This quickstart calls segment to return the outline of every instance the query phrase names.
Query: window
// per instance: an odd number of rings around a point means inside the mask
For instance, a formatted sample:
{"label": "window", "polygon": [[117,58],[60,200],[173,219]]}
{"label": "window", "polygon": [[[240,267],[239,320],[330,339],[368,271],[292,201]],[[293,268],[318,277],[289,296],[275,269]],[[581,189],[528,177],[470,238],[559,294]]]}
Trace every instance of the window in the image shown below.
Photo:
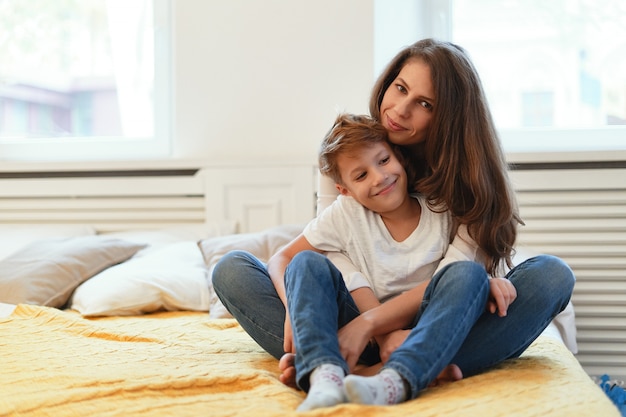
{"label": "window", "polygon": [[527,127],[534,127],[551,126],[554,124],[553,109],[554,109],[553,94],[551,91],[545,92],[535,91],[537,92],[526,92],[522,93],[522,114],[521,125]]}
{"label": "window", "polygon": [[[615,150],[626,150],[626,4],[621,0],[556,0],[547,2],[543,0],[402,0],[415,11],[415,26],[421,29],[405,34],[405,38],[389,40],[385,46],[392,49],[391,56],[401,47],[419,38],[432,36],[453,41],[468,51],[481,76],[494,118],[508,152]],[[381,26],[393,24],[392,17],[376,10],[375,18],[384,20],[377,27],[376,36],[386,37]]]}
{"label": "window", "polygon": [[121,159],[166,156],[170,148],[169,71],[169,0],[66,0],[60,1],[38,0],[5,0],[0,3],[0,54],[4,57],[0,69],[0,158],[16,160],[56,160]]}

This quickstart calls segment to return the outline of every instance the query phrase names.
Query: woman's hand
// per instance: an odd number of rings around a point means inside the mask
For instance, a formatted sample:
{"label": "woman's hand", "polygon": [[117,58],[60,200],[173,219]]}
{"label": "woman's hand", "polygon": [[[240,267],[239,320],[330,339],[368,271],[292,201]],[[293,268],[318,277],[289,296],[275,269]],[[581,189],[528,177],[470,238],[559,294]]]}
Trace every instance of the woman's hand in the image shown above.
{"label": "woman's hand", "polygon": [[508,279],[502,278],[493,278],[489,280],[490,286],[490,294],[487,306],[488,311],[495,315],[496,311],[500,317],[506,317],[508,308],[513,302],[517,296],[516,290],[512,283]]}
{"label": "woman's hand", "polygon": [[290,318],[287,310],[286,310],[284,326],[284,337],[283,348],[285,353],[295,353],[295,347],[293,341],[293,335]]}
{"label": "woman's hand", "polygon": [[409,334],[410,330],[395,330],[385,335],[377,337],[377,341],[379,348],[379,354],[383,363],[386,363],[392,353],[405,341]]}

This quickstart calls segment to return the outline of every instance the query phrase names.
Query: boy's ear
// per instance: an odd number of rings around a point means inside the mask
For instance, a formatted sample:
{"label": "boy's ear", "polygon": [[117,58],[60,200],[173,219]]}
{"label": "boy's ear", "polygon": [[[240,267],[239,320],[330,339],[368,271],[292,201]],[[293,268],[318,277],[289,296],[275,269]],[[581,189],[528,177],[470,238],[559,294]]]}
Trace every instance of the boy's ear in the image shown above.
{"label": "boy's ear", "polygon": [[350,191],[345,187],[340,184],[335,184],[336,189],[338,190],[340,194],[345,196],[346,195],[350,195]]}

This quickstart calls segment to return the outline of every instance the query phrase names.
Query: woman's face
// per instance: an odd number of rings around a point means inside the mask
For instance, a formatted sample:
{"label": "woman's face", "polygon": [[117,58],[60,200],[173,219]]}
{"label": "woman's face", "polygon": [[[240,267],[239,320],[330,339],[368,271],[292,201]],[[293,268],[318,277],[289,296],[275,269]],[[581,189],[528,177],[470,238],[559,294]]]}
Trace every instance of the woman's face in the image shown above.
{"label": "woman's face", "polygon": [[430,69],[421,59],[409,59],[401,70],[396,78],[385,91],[380,108],[381,122],[388,132],[390,141],[401,146],[413,145],[423,142],[431,120],[435,98]]}

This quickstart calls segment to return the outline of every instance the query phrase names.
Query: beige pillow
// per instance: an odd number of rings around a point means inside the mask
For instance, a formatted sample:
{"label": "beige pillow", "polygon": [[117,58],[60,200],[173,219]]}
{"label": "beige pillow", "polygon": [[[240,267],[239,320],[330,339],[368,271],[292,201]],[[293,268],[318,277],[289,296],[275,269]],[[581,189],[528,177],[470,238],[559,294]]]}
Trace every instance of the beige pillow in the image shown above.
{"label": "beige pillow", "polygon": [[55,239],[96,235],[95,229],[89,225],[57,225],[8,224],[6,225],[0,225],[0,235],[3,239],[0,239],[0,260],[5,258],[30,244],[40,240],[49,239]]}
{"label": "beige pillow", "polygon": [[77,286],[97,273],[111,266],[128,259],[146,245],[98,236],[86,236],[58,239],[40,240],[29,244],[0,262],[0,302],[15,304],[23,303],[41,305],[60,308],[64,306]]}
{"label": "beige pillow", "polygon": [[305,224],[297,224],[295,225],[281,225],[260,232],[252,233],[238,234],[201,240],[197,243],[202,252],[205,262],[209,269],[210,313],[210,318],[227,318],[232,317],[224,307],[215,293],[212,284],[211,276],[216,263],[227,253],[234,250],[244,250],[250,252],[262,261],[265,262],[283,246],[298,236],[304,229]]}
{"label": "beige pillow", "polygon": [[305,225],[298,224],[296,225],[281,225],[262,231],[253,233],[235,234],[219,237],[210,238],[199,241],[198,244],[202,252],[205,261],[208,266],[215,264],[223,255],[233,250],[244,250],[251,253],[261,260],[265,262],[283,246],[298,236],[303,230]]}

